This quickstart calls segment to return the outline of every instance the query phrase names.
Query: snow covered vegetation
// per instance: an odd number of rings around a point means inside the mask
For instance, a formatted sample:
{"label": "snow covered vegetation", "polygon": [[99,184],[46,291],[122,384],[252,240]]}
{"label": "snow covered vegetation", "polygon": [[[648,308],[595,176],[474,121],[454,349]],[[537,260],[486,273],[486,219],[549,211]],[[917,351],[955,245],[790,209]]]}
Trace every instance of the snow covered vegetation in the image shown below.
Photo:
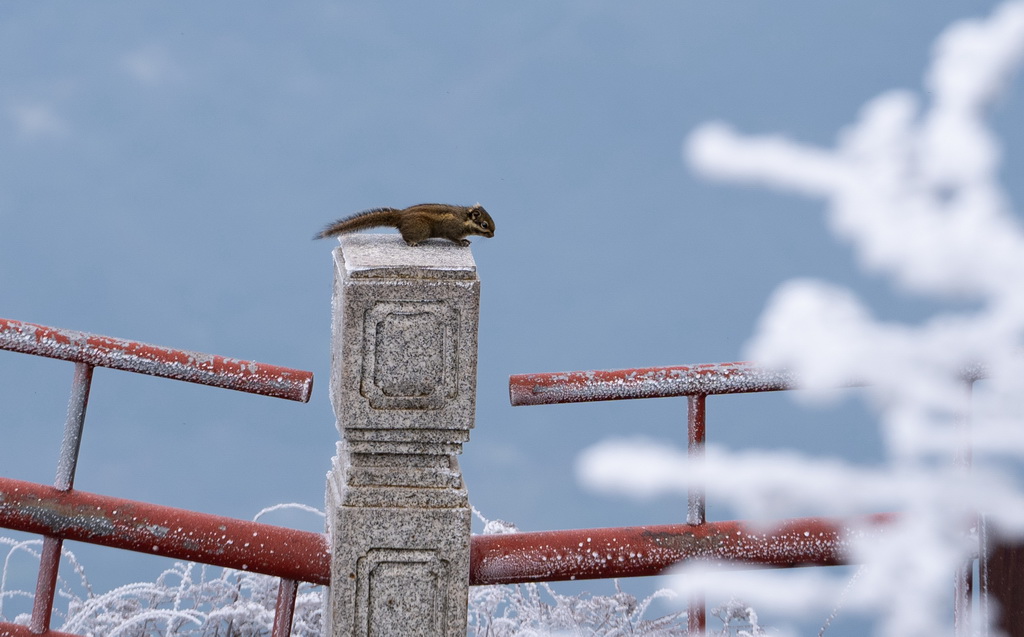
{"label": "snow covered vegetation", "polygon": [[[175,636],[179,635],[233,637],[270,634],[278,586],[278,578],[190,563],[176,562],[152,582],[131,583],[103,593],[95,592],[89,582],[85,568],[65,546],[52,623],[54,630],[76,634],[109,637]],[[29,625],[32,592],[7,587],[8,570],[16,560],[38,560],[42,540],[16,541],[0,537],[0,543],[8,546],[0,588],[0,620]],[[322,598],[319,588],[304,583],[297,592],[292,634],[299,635],[320,635]],[[27,611],[10,614],[11,607]]]}
{"label": "snow covered vegetation", "polygon": [[[176,561],[153,582],[133,583],[97,594],[88,581],[85,567],[65,548],[53,625],[57,631],[101,637],[253,637],[271,634],[279,579],[257,574]],[[642,600],[622,591],[617,583],[594,582],[597,589],[615,588],[611,595],[563,595],[544,584],[475,587],[470,590],[468,635],[472,637],[538,637],[557,636],[618,637],[667,637],[687,634],[685,612],[651,617],[655,600],[675,597],[675,593],[664,589]],[[0,537],[7,550],[0,587],[0,620],[28,625],[29,612],[10,612],[11,608],[28,609],[33,593],[7,586],[7,573],[15,561],[37,562],[42,540],[18,541]],[[292,632],[295,637],[322,637],[322,588],[303,583],[297,593]],[[735,635],[739,629],[753,635],[761,634],[754,611],[734,601],[711,611],[721,625],[721,635]],[[486,532],[510,532],[507,524],[490,520]]]}
{"label": "snow covered vegetation", "polygon": [[[876,634],[903,636],[952,634],[951,591],[955,574],[977,549],[976,514],[982,512],[996,533],[1024,533],[1024,496],[1019,479],[1024,443],[1022,432],[1024,361],[1024,231],[999,178],[1002,149],[989,124],[989,109],[1024,60],[1024,1],[1007,2],[987,17],[954,23],[939,36],[925,80],[926,97],[908,90],[888,91],[869,101],[831,148],[812,147],[781,136],[748,136],[719,121],[701,125],[686,140],[683,153],[694,170],[710,179],[758,184],[822,200],[829,227],[839,240],[851,246],[866,275],[888,278],[897,291],[928,299],[938,310],[926,320],[907,325],[880,320],[852,290],[818,279],[785,282],[770,300],[747,352],[758,365],[791,370],[811,397],[827,397],[838,387],[858,382],[877,417],[887,455],[880,466],[857,466],[837,460],[813,460],[795,452],[737,452],[721,447],[709,448],[703,471],[687,471],[687,453],[664,444],[624,439],[603,442],[583,452],[577,464],[580,480],[598,490],[638,497],[683,490],[701,480],[709,494],[751,518],[763,520],[804,514],[843,515],[873,510],[902,512],[898,525],[855,546],[858,559],[868,565],[846,597],[846,607],[877,618]],[[709,572],[676,580],[681,594],[694,585],[713,597],[736,594],[756,606],[798,616],[830,610],[848,583],[819,569],[802,569],[799,574]],[[984,374],[985,380],[971,385],[968,377]]]}

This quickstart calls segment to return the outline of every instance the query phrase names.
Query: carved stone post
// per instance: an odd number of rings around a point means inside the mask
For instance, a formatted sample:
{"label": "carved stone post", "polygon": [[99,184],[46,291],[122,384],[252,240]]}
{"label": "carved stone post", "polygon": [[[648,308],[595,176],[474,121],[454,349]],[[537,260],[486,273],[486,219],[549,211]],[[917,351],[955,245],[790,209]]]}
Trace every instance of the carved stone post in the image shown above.
{"label": "carved stone post", "polygon": [[333,554],[325,624],[327,636],[462,636],[466,635],[470,518],[468,498],[456,457],[474,425],[479,288],[475,265],[470,249],[435,241],[408,248],[397,235],[346,235],[334,253],[336,273],[333,314],[332,400],[342,438],[327,483],[327,523]]}

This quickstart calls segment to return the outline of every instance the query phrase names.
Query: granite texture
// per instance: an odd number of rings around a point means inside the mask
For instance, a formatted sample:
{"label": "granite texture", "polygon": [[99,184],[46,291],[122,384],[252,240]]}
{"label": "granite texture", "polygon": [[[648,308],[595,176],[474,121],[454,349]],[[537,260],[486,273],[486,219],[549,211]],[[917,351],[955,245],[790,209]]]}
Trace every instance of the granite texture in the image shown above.
{"label": "granite texture", "polygon": [[444,239],[433,239],[425,241],[414,247],[409,246],[396,234],[387,235],[375,234],[355,234],[338,237],[345,255],[344,264],[349,278],[402,278],[463,279],[476,280],[476,266],[469,248],[463,247]]}
{"label": "granite texture", "polygon": [[428,242],[408,248],[397,235],[367,235],[344,236],[336,250],[331,395],[341,439],[327,483],[327,525],[332,544],[332,586],[328,591],[327,636],[465,635],[468,588],[470,509],[457,458],[474,424],[479,286],[471,250],[448,242]]}

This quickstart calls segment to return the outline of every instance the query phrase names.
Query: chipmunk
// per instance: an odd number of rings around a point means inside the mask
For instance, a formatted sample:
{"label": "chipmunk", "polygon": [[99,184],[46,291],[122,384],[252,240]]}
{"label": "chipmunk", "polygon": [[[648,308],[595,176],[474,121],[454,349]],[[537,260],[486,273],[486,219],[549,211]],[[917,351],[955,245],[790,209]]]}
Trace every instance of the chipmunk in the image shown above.
{"label": "chipmunk", "polygon": [[393,227],[399,230],[404,241],[411,247],[429,238],[445,238],[466,247],[471,243],[463,237],[474,235],[493,237],[495,227],[492,218],[480,204],[468,207],[443,204],[428,203],[415,205],[404,209],[378,208],[367,210],[327,225],[314,239],[319,239],[376,227]]}

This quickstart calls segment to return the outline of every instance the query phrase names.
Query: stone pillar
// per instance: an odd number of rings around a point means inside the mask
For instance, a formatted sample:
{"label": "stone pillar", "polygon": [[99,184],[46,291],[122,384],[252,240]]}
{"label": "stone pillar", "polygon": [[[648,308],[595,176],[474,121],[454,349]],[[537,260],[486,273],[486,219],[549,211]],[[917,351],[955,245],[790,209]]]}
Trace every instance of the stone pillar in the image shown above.
{"label": "stone pillar", "polygon": [[352,636],[463,637],[466,633],[469,560],[470,514],[467,494],[456,457],[474,424],[479,285],[471,249],[439,241],[408,248],[398,235],[365,234],[345,236],[334,253],[335,269],[331,395],[341,439],[327,482],[327,525],[333,552],[330,590],[325,608],[325,627],[328,637]]}

